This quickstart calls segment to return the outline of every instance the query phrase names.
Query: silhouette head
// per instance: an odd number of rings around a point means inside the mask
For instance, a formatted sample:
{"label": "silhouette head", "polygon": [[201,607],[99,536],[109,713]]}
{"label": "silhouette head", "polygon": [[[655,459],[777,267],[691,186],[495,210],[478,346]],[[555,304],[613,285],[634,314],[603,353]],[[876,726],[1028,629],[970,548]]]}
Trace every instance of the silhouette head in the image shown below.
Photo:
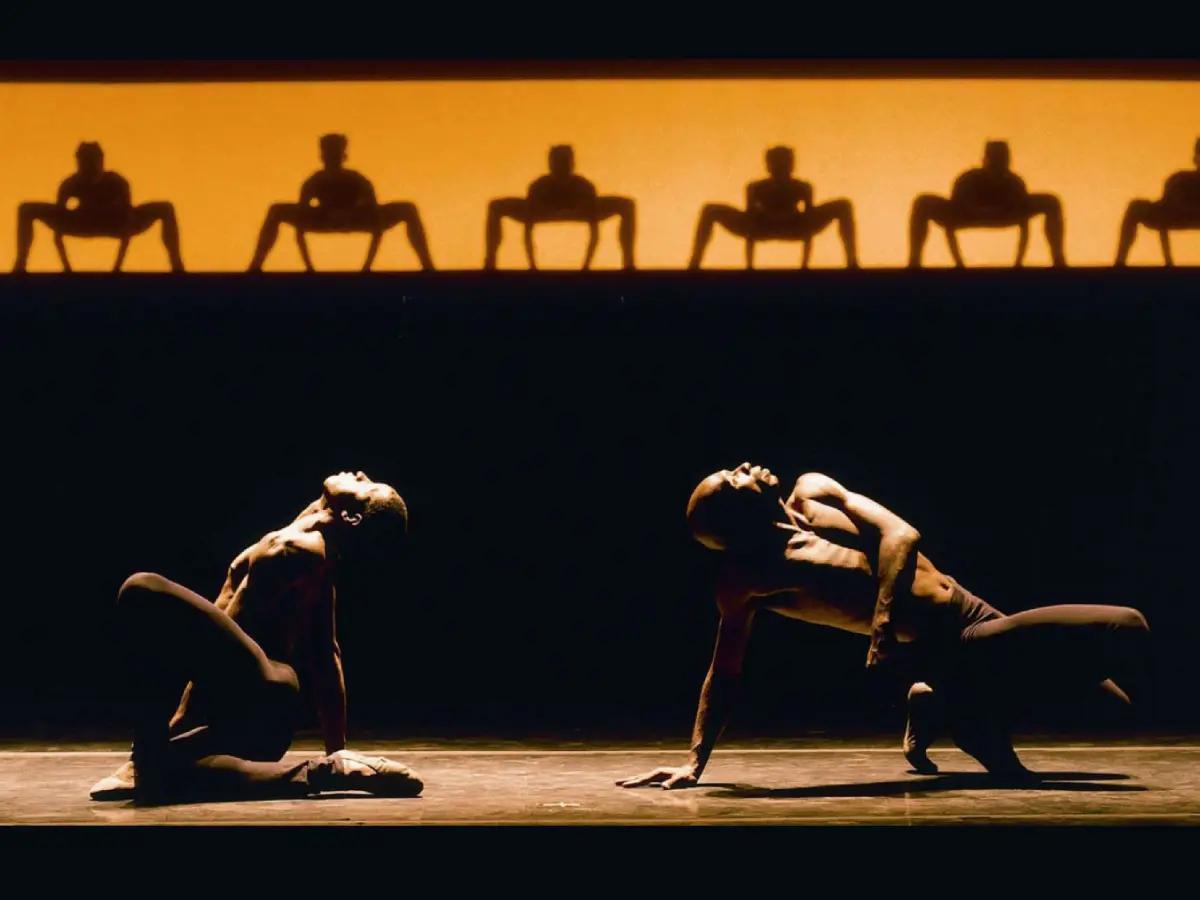
{"label": "silhouette head", "polygon": [[984,169],[995,172],[1002,172],[1010,170],[1011,156],[1009,145],[1006,141],[990,141],[985,144],[984,159]]}
{"label": "silhouette head", "polygon": [[693,538],[710,549],[729,552],[739,556],[750,557],[758,555],[776,532],[774,521],[778,508],[780,480],[767,469],[746,462],[731,470],[723,470],[706,477],[696,488],[688,501],[687,520]]}
{"label": "silhouette head", "polygon": [[322,160],[328,168],[338,168],[345,162],[347,155],[348,138],[342,134],[326,134],[320,138],[320,152]]}
{"label": "silhouette head", "polygon": [[364,472],[338,472],[323,481],[323,500],[334,515],[335,526],[327,535],[327,542],[331,537],[338,556],[342,558],[381,554],[392,555],[403,549],[408,529],[408,513],[406,504],[394,488],[384,483],[372,481]]}
{"label": "silhouette head", "polygon": [[75,155],[79,173],[95,176],[104,170],[104,154],[99,142],[83,142],[78,145]]}
{"label": "silhouette head", "polygon": [[770,175],[777,178],[786,178],[791,176],[794,170],[794,152],[792,148],[784,146],[775,146],[767,150],[765,156],[767,169]]}
{"label": "silhouette head", "polygon": [[556,145],[551,147],[548,155],[549,167],[551,174],[557,177],[565,177],[573,174],[575,166],[574,151],[570,145]]}

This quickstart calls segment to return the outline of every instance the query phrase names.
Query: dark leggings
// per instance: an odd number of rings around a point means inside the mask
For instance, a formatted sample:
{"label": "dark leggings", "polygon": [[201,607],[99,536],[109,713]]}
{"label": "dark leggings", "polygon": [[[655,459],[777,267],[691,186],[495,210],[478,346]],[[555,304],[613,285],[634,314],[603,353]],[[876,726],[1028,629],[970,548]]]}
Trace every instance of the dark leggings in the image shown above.
{"label": "dark leggings", "polygon": [[[118,618],[129,675],[128,688],[134,728],[133,756],[139,795],[175,798],[220,799],[292,797],[308,795],[309,762],[295,764],[280,762],[292,741],[299,685],[293,668],[271,660],[237,623],[212,603],[184,587],[155,574],[139,573],[126,580],[118,595]],[[204,724],[172,729],[169,724],[188,682],[204,701]]]}
{"label": "dark leggings", "polygon": [[1149,670],[1149,629],[1145,617],[1134,608],[1097,605],[1054,605],[1005,615],[963,591],[963,610],[969,621],[945,654],[941,692],[947,701],[948,724],[959,747],[984,762],[1000,765],[1011,758],[1011,728],[1031,698],[1099,685],[1128,704],[1130,698],[1111,679],[1136,687],[1135,696],[1147,685]]}

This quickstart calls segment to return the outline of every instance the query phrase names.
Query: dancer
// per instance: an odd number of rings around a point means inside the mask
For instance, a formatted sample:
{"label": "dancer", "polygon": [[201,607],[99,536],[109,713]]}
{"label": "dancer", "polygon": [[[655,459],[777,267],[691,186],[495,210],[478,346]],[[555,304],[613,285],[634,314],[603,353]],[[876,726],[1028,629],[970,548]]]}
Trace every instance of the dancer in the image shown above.
{"label": "dancer", "polygon": [[[133,205],[129,182],[117,172],[105,169],[103,148],[97,143],[84,141],[76,149],[77,171],[62,182],[54,203],[34,202],[23,203],[18,207],[16,273],[25,273],[34,237],[34,223],[41,222],[53,231],[55,246],[64,272],[72,272],[63,237],[112,238],[121,241],[112,271],[121,272],[131,239],[147,231],[156,223],[162,222],[162,239],[173,272],[182,272],[184,268],[180,252],[179,233],[174,207],[170,202],[162,201]],[[73,200],[78,203],[74,208],[68,204]]]}
{"label": "dancer", "polygon": [[551,147],[548,156],[549,172],[534,180],[528,189],[526,197],[497,198],[489,203],[485,231],[485,271],[496,269],[497,256],[502,239],[502,222],[506,217],[524,226],[524,246],[530,270],[537,270],[533,240],[533,228],[538,223],[572,222],[586,223],[589,228],[589,240],[582,269],[590,269],[599,241],[599,224],[615,216],[619,221],[618,235],[624,270],[634,269],[634,247],[636,223],[635,201],[626,197],[598,195],[594,183],[576,172],[574,150],[569,144]]}
{"label": "dancer", "polygon": [[910,268],[920,268],[930,222],[936,223],[944,229],[955,266],[964,267],[956,231],[966,228],[997,228],[1018,227],[1020,232],[1015,267],[1023,266],[1028,243],[1029,221],[1037,215],[1043,215],[1045,233],[1054,267],[1065,267],[1063,213],[1061,201],[1054,195],[1046,193],[1030,193],[1023,179],[1011,170],[1011,151],[1006,141],[988,141],[985,146],[983,165],[961,174],[956,180],[949,198],[926,194],[917,197],[912,206],[910,221]]}
{"label": "dancer", "polygon": [[[142,802],[159,803],[187,799],[240,799],[302,797],[325,791],[360,790],[380,795],[410,797],[421,793],[424,783],[411,769],[385,758],[363,756],[346,749],[346,695],[335,625],[335,599],[339,573],[374,553],[400,550],[407,528],[407,509],[392,486],[371,481],[364,473],[343,472],[325,479],[321,496],[282,529],[270,532],[235,558],[215,604],[157,574],[137,573],[126,581],[118,594],[117,613],[128,671],[134,736],[131,760],[92,788],[92,799],[135,798]],[[281,761],[292,740],[301,679],[309,682],[322,726],[325,755],[297,763]]]}
{"label": "dancer", "polygon": [[1162,197],[1158,200],[1134,199],[1128,206],[1121,225],[1115,267],[1124,267],[1140,226],[1157,231],[1166,267],[1174,266],[1170,243],[1170,230],[1200,230],[1200,138],[1194,146],[1193,160],[1195,168],[1174,173],[1165,181]]}
{"label": "dancer", "polygon": [[261,229],[255,253],[249,268],[251,272],[260,272],[276,241],[280,226],[285,223],[293,227],[305,271],[314,272],[305,237],[306,233],[370,234],[372,239],[361,271],[370,272],[384,234],[403,222],[410,242],[423,270],[432,270],[434,266],[428,247],[425,229],[417,207],[411,202],[379,203],[372,183],[359,172],[346,168],[348,140],[344,134],[328,134],[321,138],[319,144],[323,167],[303,182],[298,203],[279,203],[271,206]]}
{"label": "dancer", "polygon": [[1138,673],[1148,648],[1148,624],[1136,608],[1090,605],[1054,605],[1006,615],[962,587],[917,550],[921,538],[917,529],[883,506],[819,473],[804,474],[784,499],[777,475],[746,462],[735,469],[717,472],[699,484],[688,503],[688,519],[694,539],[724,556],[716,600],[721,618],[712,662],[701,692],[690,754],[683,766],[661,768],[617,783],[627,788],[655,784],[668,789],[697,784],[726,722],[754,620],[759,612],[769,610],[800,620],[871,636],[866,666],[880,666],[907,644],[926,676],[912,688],[904,753],[917,772],[937,772],[926,751],[937,734],[931,701],[941,696],[949,728],[957,745],[997,777],[1021,780],[1035,777],[1020,763],[1011,743],[1011,725],[1023,699],[1050,688],[1099,684],[1127,704],[1130,698],[1110,678],[1119,668]]}
{"label": "dancer", "polygon": [[769,177],[750,183],[746,190],[746,207],[744,211],[725,204],[707,204],[702,209],[695,236],[689,269],[699,269],[715,226],[719,224],[732,235],[745,240],[746,269],[753,269],[755,244],[762,241],[800,241],[804,243],[802,268],[807,269],[810,261],[812,240],[836,221],[845,253],[847,268],[857,268],[856,229],[852,203],[847,199],[836,199],[814,205],[812,184],[794,177],[795,160],[793,148],[778,146],[766,150],[765,161]]}

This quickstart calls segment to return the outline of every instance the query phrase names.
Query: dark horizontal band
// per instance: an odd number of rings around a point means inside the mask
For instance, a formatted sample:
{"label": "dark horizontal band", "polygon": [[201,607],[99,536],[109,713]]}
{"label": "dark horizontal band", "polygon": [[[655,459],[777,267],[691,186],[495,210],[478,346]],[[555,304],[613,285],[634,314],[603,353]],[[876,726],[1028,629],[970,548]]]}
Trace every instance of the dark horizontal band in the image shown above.
{"label": "dark horizontal band", "polygon": [[644,59],[526,59],[482,60],[414,59],[390,60],[0,60],[0,82],[193,82],[216,81],[448,80],[581,79],[820,78],[1052,78],[1124,80],[1200,80],[1200,59],[1027,59],[1005,60],[969,59]]}

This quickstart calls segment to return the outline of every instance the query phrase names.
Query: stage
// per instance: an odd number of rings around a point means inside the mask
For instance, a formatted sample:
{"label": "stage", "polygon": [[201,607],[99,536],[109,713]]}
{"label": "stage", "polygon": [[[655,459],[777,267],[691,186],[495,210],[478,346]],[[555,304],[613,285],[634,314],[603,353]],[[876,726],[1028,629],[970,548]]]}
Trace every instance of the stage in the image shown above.
{"label": "stage", "polygon": [[[87,795],[91,785],[119,765],[125,755],[118,749],[51,749],[14,745],[0,753],[0,825],[322,825],[811,825],[1197,825],[1200,821],[1200,742],[1175,738],[1136,743],[1120,741],[1092,744],[1041,739],[1017,744],[1023,761],[1044,778],[1038,786],[1018,789],[995,786],[973,760],[951,747],[934,748],[930,755],[943,771],[937,776],[912,776],[898,750],[882,741],[809,741],[791,745],[742,743],[716,752],[700,786],[682,790],[618,788],[613,782],[684,758],[681,747],[477,749],[475,744],[372,745],[357,747],[361,752],[382,753],[412,765],[426,780],[425,796],[414,800],[381,799],[347,792],[305,800],[197,804],[140,808],[131,801],[93,802]],[[316,753],[314,746],[289,755],[297,760]]]}
{"label": "stage", "polygon": [[[944,777],[911,776],[899,751],[905,684],[868,679],[859,637],[774,617],[758,626],[737,726],[697,788],[620,790],[614,781],[682,761],[717,623],[708,560],[684,528],[684,504],[699,478],[749,458],[790,476],[822,470],[919,523],[927,553],[947,574],[1006,612],[1062,601],[1137,606],[1150,621],[1158,669],[1152,729],[1196,735],[1190,512],[1200,500],[1195,334],[1200,333],[1200,269],[891,271],[379,274],[0,277],[0,372],[8,385],[7,500],[22,522],[10,575],[12,647],[0,666],[7,743],[0,746],[0,823],[11,825],[535,824],[1098,825],[1200,824],[1200,739],[1081,740],[1094,717],[1081,701],[1054,708],[1046,730],[1064,737],[1020,739],[1025,763],[1048,777],[1037,789],[1000,789],[957,749],[934,748]],[[394,755],[422,773],[427,790],[419,801],[358,798],[143,808],[88,800],[88,788],[120,763],[121,744],[53,743],[42,730],[73,736],[123,723],[111,607],[125,577],[152,570],[211,596],[234,555],[312,499],[326,474],[352,467],[394,484],[411,508],[411,544],[396,572],[369,573],[339,594],[339,636],[346,662],[353,749]],[[569,733],[582,726],[607,735],[667,734],[671,743],[477,744],[447,734]],[[81,510],[96,517],[65,563],[58,536]],[[771,731],[826,729],[816,740],[760,742]],[[397,746],[386,738],[417,733],[438,741]],[[864,727],[881,733],[859,741],[827,740]]]}

